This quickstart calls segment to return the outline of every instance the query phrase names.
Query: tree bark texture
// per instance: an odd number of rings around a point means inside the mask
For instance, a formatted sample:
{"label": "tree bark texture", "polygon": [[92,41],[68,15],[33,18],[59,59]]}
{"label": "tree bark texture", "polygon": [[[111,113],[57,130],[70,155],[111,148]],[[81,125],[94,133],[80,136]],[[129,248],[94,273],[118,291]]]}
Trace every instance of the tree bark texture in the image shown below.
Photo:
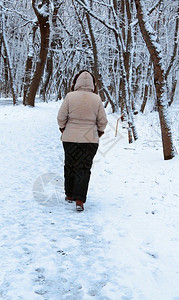
{"label": "tree bark texture", "polygon": [[7,63],[8,71],[9,72],[10,84],[12,93],[13,101],[13,105],[16,105],[18,103],[18,99],[16,89],[14,82],[13,70],[11,58],[8,44],[6,36],[5,27],[5,21],[4,14],[2,14],[2,36],[4,48],[5,55]]}
{"label": "tree bark texture", "polygon": [[173,158],[175,155],[174,147],[172,139],[171,127],[168,118],[167,104],[164,98],[165,88],[165,83],[164,79],[165,79],[164,69],[162,65],[161,58],[161,52],[159,46],[155,44],[157,44],[157,39],[154,32],[147,19],[147,15],[144,12],[144,4],[143,0],[135,0],[136,7],[137,11],[137,16],[139,23],[140,28],[142,35],[147,47],[150,54],[154,69],[154,82],[156,91],[158,108],[160,123],[162,138],[164,158],[165,160]]}
{"label": "tree bark texture", "polygon": [[97,85],[99,89],[99,93],[102,100],[104,101],[105,99],[105,95],[103,89],[102,78],[100,72],[99,74],[99,69],[98,52],[96,42],[92,26],[90,15],[87,13],[86,12],[86,17],[89,30],[89,32],[91,40],[93,55],[94,59],[93,72],[95,77],[97,81]]}
{"label": "tree bark texture", "polygon": [[59,41],[58,31],[57,26],[57,19],[58,11],[61,5],[62,5],[62,1],[60,4],[58,1],[59,0],[54,0],[53,3],[54,6],[52,18],[52,24],[54,33],[52,35],[50,49],[49,53],[48,51],[46,66],[44,79],[40,92],[41,97],[44,102],[46,101],[47,102],[47,89],[51,78],[53,73],[53,62],[54,52],[53,50],[60,46],[57,45],[60,44],[61,46],[61,41]]}
{"label": "tree bark texture", "polygon": [[32,31],[30,35],[29,36],[29,43],[28,56],[26,62],[25,71],[24,80],[23,97],[23,105],[27,105],[27,100],[28,90],[30,86],[31,80],[32,71],[33,59],[34,53],[33,46],[35,39],[35,34],[38,27],[38,26],[39,25],[35,24],[32,29]]}
{"label": "tree bark texture", "polygon": [[176,89],[177,83],[177,79],[173,78],[172,81],[172,88],[170,96],[170,100],[168,104],[169,104],[170,107],[172,103],[173,103]]}
{"label": "tree bark texture", "polygon": [[49,83],[50,79],[52,75],[53,69],[53,58],[52,51],[50,51],[48,56],[47,57],[46,69],[45,74],[45,78],[40,91],[40,95],[42,99],[45,103],[45,100],[47,103],[46,95],[47,87]]}
{"label": "tree bark texture", "polygon": [[149,91],[149,83],[150,79],[151,67],[151,63],[149,62],[147,73],[145,86],[144,91],[144,95],[140,110],[142,113],[144,112],[148,97]]}
{"label": "tree bark texture", "polygon": [[27,98],[27,103],[30,107],[35,105],[35,97],[43,74],[47,56],[48,53],[49,43],[50,28],[49,21],[49,0],[46,0],[42,1],[41,7],[37,6],[36,0],[32,0],[32,5],[35,13],[37,17],[40,28],[41,40],[41,45],[39,57],[39,61],[37,63],[35,72],[31,82]]}

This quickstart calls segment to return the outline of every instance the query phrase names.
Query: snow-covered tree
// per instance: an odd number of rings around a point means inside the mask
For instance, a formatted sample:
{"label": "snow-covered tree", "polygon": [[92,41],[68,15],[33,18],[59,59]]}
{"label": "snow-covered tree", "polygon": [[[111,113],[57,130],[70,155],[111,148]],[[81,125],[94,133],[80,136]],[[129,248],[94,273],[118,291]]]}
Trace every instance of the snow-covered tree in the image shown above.
{"label": "snow-covered tree", "polygon": [[38,21],[38,24],[40,28],[41,41],[40,42],[40,51],[38,60],[36,64],[36,69],[29,87],[26,101],[28,105],[33,106],[34,106],[36,93],[40,83],[43,74],[47,56],[48,52],[49,44],[50,29],[49,20],[49,0],[38,1],[36,0],[32,0],[32,5]]}
{"label": "snow-covered tree", "polygon": [[167,107],[168,103],[167,102],[165,88],[166,88],[165,75],[164,67],[162,61],[162,53],[160,44],[158,43],[156,34],[154,30],[151,26],[147,18],[147,14],[143,0],[135,0],[136,7],[137,11],[137,15],[142,35],[147,47],[150,54],[154,69],[154,81],[156,92],[160,123],[161,127],[162,139],[163,145],[164,159],[172,159],[175,155],[174,147],[173,143],[172,138],[171,128],[169,120]]}

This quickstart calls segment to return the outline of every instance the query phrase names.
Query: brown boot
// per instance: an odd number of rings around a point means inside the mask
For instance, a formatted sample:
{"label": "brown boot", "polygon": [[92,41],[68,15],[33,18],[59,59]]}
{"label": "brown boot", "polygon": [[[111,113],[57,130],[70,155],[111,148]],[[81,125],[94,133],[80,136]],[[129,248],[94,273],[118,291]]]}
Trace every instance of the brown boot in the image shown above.
{"label": "brown boot", "polygon": [[76,200],[73,199],[73,197],[70,197],[66,196],[65,199],[67,202],[71,203]]}
{"label": "brown boot", "polygon": [[80,200],[76,200],[76,210],[79,211],[83,211],[84,209],[83,205],[83,201]]}

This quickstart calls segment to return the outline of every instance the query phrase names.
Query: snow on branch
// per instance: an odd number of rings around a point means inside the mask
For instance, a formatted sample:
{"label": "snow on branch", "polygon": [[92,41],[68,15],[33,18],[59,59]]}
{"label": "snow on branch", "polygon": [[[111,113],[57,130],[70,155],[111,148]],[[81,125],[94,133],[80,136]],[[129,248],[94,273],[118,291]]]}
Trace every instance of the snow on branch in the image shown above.
{"label": "snow on branch", "polygon": [[68,35],[68,36],[72,37],[71,33],[69,32],[63,21],[61,17],[57,16],[57,18],[63,27],[65,31]]}
{"label": "snow on branch", "polygon": [[[145,40],[147,44],[151,44],[150,45],[154,50],[154,51],[160,59],[162,58],[161,54],[161,50],[162,50],[160,45],[157,41],[157,36],[155,31],[149,22],[148,18],[148,14],[144,3],[143,0],[141,0],[140,3],[141,8],[141,12],[140,15],[138,10],[138,17],[140,20],[141,26],[141,30],[144,29],[144,33],[143,37],[147,36]],[[136,5],[138,5],[137,2],[139,1],[136,1]]]}
{"label": "snow on branch", "polygon": [[118,17],[115,10],[113,5],[112,4],[111,2],[111,6],[114,20],[115,24],[115,25],[117,29],[121,44],[122,44],[123,49],[125,49],[126,51],[123,39],[121,29],[119,25],[118,27],[118,20],[117,22],[118,18]]}
{"label": "snow on branch", "polygon": [[33,23],[33,21],[28,19],[29,18],[25,15],[24,14],[23,12],[18,11],[14,8],[10,8],[12,9],[3,6],[0,1],[0,7],[3,8],[3,11],[6,12],[14,13],[18,15],[25,21],[29,23]]}
{"label": "snow on branch", "polygon": [[[169,74],[174,62],[175,58],[177,54],[178,40],[177,42],[178,33],[179,23],[179,19],[177,16],[176,21],[175,29],[174,38],[174,43],[173,52],[171,56],[171,57],[167,70],[165,74],[165,80],[166,80]],[[178,9],[178,14],[179,12],[179,7]]]}
{"label": "snow on branch", "polygon": [[32,5],[36,14],[43,17],[43,18],[47,18],[49,15],[49,0],[45,0],[41,1],[38,3],[37,4],[36,0],[32,0]]}
{"label": "snow on branch", "polygon": [[[148,15],[152,14],[153,11],[161,4],[163,0],[159,0],[155,5],[152,5],[154,6],[147,11],[146,12],[147,15],[150,16]],[[131,24],[131,26],[134,26],[138,24],[138,19],[134,20]]]}
{"label": "snow on branch", "polygon": [[148,12],[148,14],[150,14],[161,4],[163,0],[160,0],[154,5],[153,6]]}
{"label": "snow on branch", "polygon": [[76,2],[82,6],[89,14],[101,23],[106,27],[114,32],[118,35],[118,33],[115,27],[113,26],[112,26],[103,19],[102,19],[93,12],[90,8],[90,7],[85,4],[80,0],[76,0]]}
{"label": "snow on branch", "polygon": [[111,8],[111,4],[104,3],[100,1],[96,0],[93,0],[93,3],[97,3],[98,4],[106,7]]}

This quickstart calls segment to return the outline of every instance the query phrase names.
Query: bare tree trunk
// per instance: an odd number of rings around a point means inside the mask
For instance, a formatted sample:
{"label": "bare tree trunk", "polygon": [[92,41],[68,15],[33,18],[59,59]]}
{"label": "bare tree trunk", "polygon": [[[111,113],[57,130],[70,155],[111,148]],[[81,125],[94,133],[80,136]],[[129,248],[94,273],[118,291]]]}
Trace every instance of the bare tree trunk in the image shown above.
{"label": "bare tree trunk", "polygon": [[2,33],[3,42],[5,53],[5,54],[7,61],[8,68],[10,81],[11,88],[12,92],[13,99],[13,103],[15,106],[18,102],[18,96],[17,98],[16,88],[14,83],[14,79],[12,65],[10,53],[9,49],[5,32],[5,21],[4,14],[2,14],[2,19],[3,29],[2,27],[3,35]]}
{"label": "bare tree trunk", "polygon": [[39,60],[37,63],[35,72],[30,86],[27,98],[27,104],[31,106],[35,106],[35,99],[36,93],[40,83],[41,78],[43,74],[49,47],[49,36],[50,32],[49,17],[49,0],[43,0],[41,4],[39,5],[38,6],[36,0],[32,0],[32,4],[33,8],[38,20],[40,28],[41,40],[41,47],[40,51]]}
{"label": "bare tree trunk", "polygon": [[91,19],[88,13],[86,13],[86,16],[89,30],[91,41],[93,53],[94,61],[93,71],[97,81],[97,84],[101,98],[104,102],[105,98],[105,94],[103,89],[104,89],[102,81],[102,77],[100,73],[99,72],[98,52],[95,38],[91,22]]}
{"label": "bare tree trunk", "polygon": [[164,69],[162,65],[161,58],[161,51],[156,42],[157,39],[154,31],[150,25],[148,21],[147,16],[144,12],[144,4],[143,0],[135,0],[136,7],[137,11],[137,16],[139,23],[140,29],[144,40],[149,51],[154,68],[154,80],[156,92],[160,123],[162,136],[163,148],[164,158],[165,160],[173,158],[175,155],[174,147],[173,143],[170,123],[168,117],[167,105],[165,99],[164,100],[165,94],[164,96],[165,90],[165,83],[164,79],[165,79]]}
{"label": "bare tree trunk", "polygon": [[[125,3],[125,9],[126,13],[125,24],[127,23],[127,28],[125,40],[126,42],[126,49],[121,49],[123,58],[124,68],[122,71],[123,75],[123,90],[124,98],[123,100],[126,104],[126,109],[128,117],[128,133],[129,143],[133,143],[133,137],[135,141],[136,140],[138,139],[137,131],[135,126],[133,112],[134,105],[132,97],[131,88],[132,88],[131,83],[132,70],[133,56],[133,50],[132,48],[134,47],[133,42],[133,33],[131,29],[131,9],[132,11],[131,4],[128,0],[126,0]],[[122,26],[123,28],[124,26],[124,22]],[[125,18],[125,14],[124,12],[124,16]]]}
{"label": "bare tree trunk", "polygon": [[5,51],[4,49],[3,61],[4,59],[4,81],[5,83],[3,87],[3,90],[5,97],[8,97],[11,89],[9,85],[9,81],[8,62]]}
{"label": "bare tree trunk", "polygon": [[45,74],[45,78],[40,91],[40,95],[42,99],[44,102],[47,101],[46,98],[46,92],[48,84],[49,84],[50,78],[52,76],[53,66],[53,60],[52,51],[50,51],[48,56],[47,57],[46,70]]}
{"label": "bare tree trunk", "polygon": [[129,143],[133,143],[133,142],[132,130],[129,125],[128,130],[128,139]]}
{"label": "bare tree trunk", "polygon": [[33,26],[32,32],[29,36],[29,44],[28,55],[26,63],[25,72],[24,81],[23,98],[23,105],[27,105],[27,97],[30,85],[31,80],[32,68],[34,53],[33,46],[35,38],[35,34],[38,27],[37,28],[37,24]]}
{"label": "bare tree trunk", "polygon": [[172,79],[172,88],[170,98],[170,100],[168,104],[170,107],[173,102],[175,94],[177,83],[177,79],[173,78]]}
{"label": "bare tree trunk", "polygon": [[[166,81],[169,74],[171,69],[174,62],[174,60],[177,54],[178,40],[177,42],[178,35],[179,19],[177,16],[176,19],[175,31],[174,36],[174,45],[173,52],[171,57],[170,62],[168,66],[168,68],[165,74],[165,79]],[[178,8],[178,15],[179,13],[179,6]]]}
{"label": "bare tree trunk", "polygon": [[137,55],[136,54],[135,47],[137,43],[137,33],[135,28],[131,29],[134,31],[133,34],[133,46],[134,50],[133,59],[133,65],[131,67],[132,71],[131,80],[131,90],[132,104],[132,108],[134,115],[137,115],[138,113],[138,109],[136,107],[136,98],[134,93],[136,80],[137,72],[138,67],[139,69],[139,65],[136,69],[135,65],[136,67],[136,59]]}
{"label": "bare tree trunk", "polygon": [[120,81],[119,90],[119,97],[121,112],[121,116],[122,114],[121,120],[122,122],[127,120],[127,116],[126,105],[125,101],[124,86],[123,80],[121,77]]}
{"label": "bare tree trunk", "polygon": [[2,16],[2,7],[0,7],[0,57],[1,55],[2,46],[3,40],[3,31]]}
{"label": "bare tree trunk", "polygon": [[141,105],[140,111],[143,113],[147,102],[148,97],[149,85],[149,79],[151,71],[151,63],[149,62],[147,73],[146,77],[146,81],[144,90],[144,94],[143,101]]}
{"label": "bare tree trunk", "polygon": [[62,1],[60,4],[58,0],[54,0],[53,3],[54,6],[52,18],[53,34],[51,39],[51,43],[50,50],[48,53],[47,58],[44,82],[43,83],[40,92],[41,97],[44,102],[48,100],[46,98],[47,88],[48,86],[53,73],[53,54],[54,54],[53,50],[57,48],[55,47],[59,47],[59,44],[61,44],[61,42],[59,42],[59,37],[57,31],[57,17],[58,11],[61,5],[62,5]]}
{"label": "bare tree trunk", "polygon": [[110,103],[111,105],[112,110],[113,114],[116,110],[116,109],[115,105],[111,98],[111,96],[107,89],[105,87],[104,90],[105,95],[106,93],[107,101],[105,103],[105,107],[107,107],[107,104]]}
{"label": "bare tree trunk", "polygon": [[134,84],[133,89],[133,95],[135,99],[137,97],[137,95],[139,88],[139,83],[141,76],[141,64],[139,64],[136,69],[136,74],[135,78],[136,77],[133,84]]}
{"label": "bare tree trunk", "polygon": [[148,97],[148,92],[149,86],[148,81],[145,85],[144,94],[143,102],[142,102],[140,110],[142,113],[144,112]]}
{"label": "bare tree trunk", "polygon": [[121,0],[121,12],[120,10],[122,21],[122,36],[125,43],[126,34],[125,33],[125,25],[124,27],[125,21],[125,7],[124,0]]}
{"label": "bare tree trunk", "polygon": [[[121,111],[123,114],[122,120],[127,117],[128,118],[128,137],[129,143],[133,143],[133,137],[135,141],[136,140],[138,139],[137,131],[135,126],[132,105],[131,85],[132,65],[133,59],[131,51],[133,45],[132,44],[132,35],[130,23],[131,23],[131,9],[130,4],[128,0],[125,1],[125,6],[124,8],[122,3],[122,11],[124,15],[124,17],[125,25],[127,21],[127,25],[128,31],[127,29],[126,36],[125,34],[125,30],[122,29],[123,34],[125,38],[126,43],[125,52],[123,47],[121,47],[117,40],[117,35],[116,37],[116,41],[118,46],[119,52],[119,59],[121,67],[122,79],[121,77],[122,97],[122,109]],[[124,21],[122,24],[122,28],[124,27]],[[126,116],[125,112],[127,112],[127,116]],[[126,18],[125,15],[125,10],[126,12]]]}

